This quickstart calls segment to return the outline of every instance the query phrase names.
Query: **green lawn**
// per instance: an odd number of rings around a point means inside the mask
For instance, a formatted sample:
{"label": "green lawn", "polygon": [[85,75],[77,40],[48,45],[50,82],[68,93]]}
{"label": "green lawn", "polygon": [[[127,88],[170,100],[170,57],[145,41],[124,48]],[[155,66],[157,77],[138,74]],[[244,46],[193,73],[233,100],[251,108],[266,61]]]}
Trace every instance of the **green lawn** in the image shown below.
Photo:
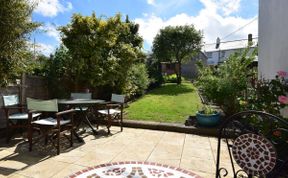
{"label": "green lawn", "polygon": [[195,113],[201,105],[200,99],[193,84],[189,82],[184,82],[180,85],[174,84],[167,84],[163,85],[159,88],[153,90],[138,100],[134,102],[129,104],[129,107],[125,109],[127,113],[126,119],[137,120],[145,120],[163,122],[171,122],[182,123],[186,120],[189,115],[195,115]]}

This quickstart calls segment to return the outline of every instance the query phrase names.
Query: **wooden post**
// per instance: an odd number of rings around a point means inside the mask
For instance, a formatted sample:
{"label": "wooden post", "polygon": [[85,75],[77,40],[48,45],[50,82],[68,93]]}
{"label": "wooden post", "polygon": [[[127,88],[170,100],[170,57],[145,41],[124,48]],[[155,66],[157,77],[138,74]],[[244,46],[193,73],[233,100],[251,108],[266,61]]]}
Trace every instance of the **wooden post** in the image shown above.
{"label": "wooden post", "polygon": [[25,104],[26,92],[26,74],[22,74],[21,78],[20,89],[20,102],[22,105]]}

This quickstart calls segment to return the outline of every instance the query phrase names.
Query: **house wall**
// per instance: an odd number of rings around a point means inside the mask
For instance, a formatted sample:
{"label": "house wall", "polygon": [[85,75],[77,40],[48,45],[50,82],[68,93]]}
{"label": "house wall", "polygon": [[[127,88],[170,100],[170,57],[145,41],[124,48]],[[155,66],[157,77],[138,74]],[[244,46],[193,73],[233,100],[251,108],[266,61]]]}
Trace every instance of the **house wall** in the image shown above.
{"label": "house wall", "polygon": [[207,60],[208,64],[215,65],[217,65],[219,60],[219,50],[217,51],[206,51],[204,52],[206,55],[208,59]]}
{"label": "house wall", "polygon": [[[209,51],[205,52],[205,53],[208,58],[208,64],[215,65],[219,63],[221,63],[225,61],[230,55],[235,53],[236,52],[241,52],[246,48],[238,48],[236,49],[229,49],[214,51]],[[250,51],[248,52],[251,54],[253,50],[254,52],[255,47],[251,47]],[[212,54],[207,54],[207,53],[211,53]],[[219,59],[219,55],[220,53],[220,57]]]}
{"label": "house wall", "polygon": [[201,52],[202,53],[198,53],[200,54],[196,56],[192,59],[186,63],[183,63],[182,66],[182,76],[186,78],[192,79],[196,78],[198,74],[198,70],[196,64],[197,61],[200,60],[206,65],[207,65],[207,57]]}
{"label": "house wall", "polygon": [[190,60],[188,63],[184,64],[182,64],[182,76],[186,78],[192,79],[196,77],[198,73],[198,71],[196,65],[196,60]]}
{"label": "house wall", "polygon": [[287,21],[288,13],[287,9],[288,5],[288,0],[259,0],[259,54],[258,77],[261,78],[270,79],[275,78],[277,71],[282,70],[288,71],[288,35],[287,31],[288,27],[288,19]]}

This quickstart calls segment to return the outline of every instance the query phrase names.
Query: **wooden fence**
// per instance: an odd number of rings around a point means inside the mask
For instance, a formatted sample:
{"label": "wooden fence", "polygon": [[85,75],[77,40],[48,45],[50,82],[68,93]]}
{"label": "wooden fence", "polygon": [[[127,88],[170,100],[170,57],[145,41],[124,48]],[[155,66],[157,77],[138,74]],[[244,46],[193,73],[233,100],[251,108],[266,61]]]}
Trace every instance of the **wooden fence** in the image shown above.
{"label": "wooden fence", "polygon": [[[3,105],[3,101],[2,97],[3,95],[16,94],[20,96],[20,101],[22,104],[26,104],[26,98],[28,97],[42,99],[47,99],[50,97],[49,93],[47,80],[45,78],[36,76],[29,76],[23,75],[22,79],[21,80],[21,84],[17,84],[4,88],[0,88],[0,107],[4,106]],[[6,127],[6,120],[5,118],[3,109],[1,109],[0,112],[0,129]]]}

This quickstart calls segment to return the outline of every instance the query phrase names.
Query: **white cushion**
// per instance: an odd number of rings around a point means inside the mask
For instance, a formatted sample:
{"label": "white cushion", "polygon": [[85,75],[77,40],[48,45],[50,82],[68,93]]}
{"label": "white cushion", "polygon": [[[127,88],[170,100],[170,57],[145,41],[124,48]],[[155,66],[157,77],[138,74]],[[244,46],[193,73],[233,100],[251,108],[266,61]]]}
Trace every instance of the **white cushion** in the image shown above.
{"label": "white cushion", "polygon": [[[121,113],[121,111],[119,110],[114,109],[110,109],[109,111],[109,115],[110,113],[112,115]],[[108,109],[104,110],[98,110],[99,113],[103,114],[108,115]]]}
{"label": "white cushion", "polygon": [[[43,125],[52,126],[56,126],[57,124],[57,120],[51,117],[47,118],[38,120],[31,122],[34,124]],[[70,123],[70,120],[61,120],[60,123],[60,125],[64,125],[65,124]]]}
{"label": "white cushion", "polygon": [[[28,114],[26,113],[17,113],[9,115],[9,119],[16,120],[25,119],[23,120],[28,119]],[[33,118],[37,117],[41,115],[41,113],[33,113],[32,116]]]}
{"label": "white cushion", "polygon": [[[84,111],[88,110],[88,107],[82,107],[82,111]],[[77,110],[75,111],[81,111],[80,107],[77,107],[73,109]]]}

